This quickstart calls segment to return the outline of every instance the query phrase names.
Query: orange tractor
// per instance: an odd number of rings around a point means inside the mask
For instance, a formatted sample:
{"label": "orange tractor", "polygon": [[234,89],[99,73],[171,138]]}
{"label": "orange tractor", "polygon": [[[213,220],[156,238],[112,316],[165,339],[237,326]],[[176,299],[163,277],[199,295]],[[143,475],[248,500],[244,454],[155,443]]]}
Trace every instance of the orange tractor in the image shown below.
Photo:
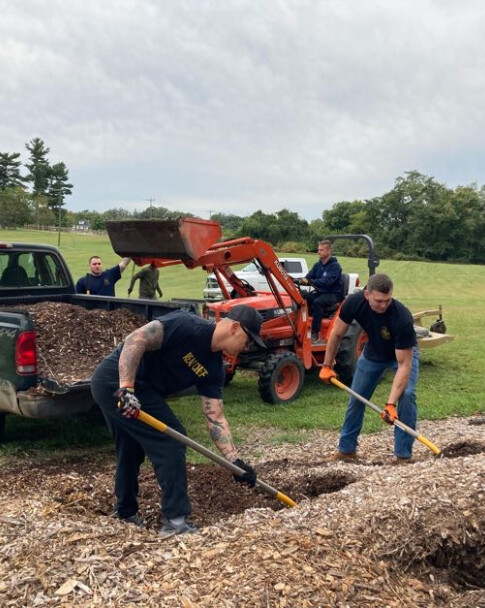
{"label": "orange tractor", "polygon": [[[311,318],[306,301],[299,288],[288,274],[270,245],[263,241],[246,237],[220,242],[221,228],[217,222],[195,218],[184,218],[176,220],[107,221],[107,230],[114,250],[118,255],[130,257],[139,265],[154,263],[159,267],[182,263],[189,269],[200,267],[216,276],[225,300],[204,305],[203,315],[216,321],[227,315],[233,306],[243,304],[256,308],[264,319],[261,334],[267,348],[263,351],[255,347],[235,358],[226,358],[226,385],[232,380],[237,369],[249,369],[259,372],[259,390],[262,400],[271,403],[283,403],[296,399],[303,388],[306,370],[322,367],[327,339],[340,305],[336,305],[322,321],[318,344],[311,341]],[[350,384],[358,357],[366,338],[358,324],[352,324],[343,340],[336,358],[336,370],[343,383]],[[251,285],[239,279],[231,266],[253,261],[269,283],[269,292],[255,292]],[[368,272],[373,274],[378,263],[370,237],[363,235],[338,235],[330,238],[364,238],[369,245]],[[444,329],[440,311],[424,311],[416,322],[421,325],[421,317],[439,313],[440,330]],[[438,340],[438,332],[427,332],[429,340]],[[439,336],[440,343],[453,338],[443,333]],[[348,285],[348,276],[344,275],[344,293]]]}

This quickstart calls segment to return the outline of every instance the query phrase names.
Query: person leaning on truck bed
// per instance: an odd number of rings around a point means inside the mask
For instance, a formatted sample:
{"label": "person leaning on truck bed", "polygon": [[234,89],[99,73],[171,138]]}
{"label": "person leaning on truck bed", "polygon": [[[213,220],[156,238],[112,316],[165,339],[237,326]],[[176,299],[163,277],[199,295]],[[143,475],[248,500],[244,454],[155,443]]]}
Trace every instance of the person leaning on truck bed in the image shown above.
{"label": "person leaning on truck bed", "polygon": [[159,297],[162,297],[162,291],[159,285],[159,270],[153,262],[150,265],[146,266],[132,276],[128,290],[128,295],[131,295],[135,282],[139,279],[139,298],[148,299],[156,299],[156,295],[158,292]]}
{"label": "person leaning on truck bed", "polygon": [[319,338],[319,334],[322,320],[327,310],[334,307],[336,303],[340,302],[343,298],[342,270],[337,258],[332,256],[332,243],[328,240],[318,242],[318,255],[319,259],[313,266],[307,274],[305,278],[296,281],[303,285],[310,285],[315,289],[302,295],[308,301],[312,316],[312,326],[311,330],[313,342],[317,342]]}
{"label": "person leaning on truck bed", "polygon": [[225,378],[223,351],[232,357],[247,349],[252,342],[264,349],[264,344],[259,336],[262,318],[256,310],[244,305],[236,305],[227,316],[215,323],[185,311],[175,311],[162,316],[131,333],[122,344],[100,363],[92,378],[91,388],[94,399],[101,409],[115,442],[117,461],[115,479],[116,510],[113,515],[124,521],[143,526],[143,521],[138,514],[138,478],[140,467],[146,455],[151,462],[162,493],[162,536],[195,532],[195,528],[188,518],[192,508],[188,499],[185,454],[186,449],[184,444],[137,419],[140,409],[181,433],[185,434],[185,429],[167,403],[166,397],[194,385],[201,398],[203,412],[211,439],[224,457],[246,471],[244,476],[234,476],[235,480],[253,486],[256,482],[256,471],[239,458],[223,409],[222,391]]}
{"label": "person leaning on truck bed", "polygon": [[[395,373],[386,404],[381,417],[392,426],[397,418],[411,428],[416,429],[417,415],[416,388],[419,372],[418,350],[412,314],[404,305],[392,297],[393,289],[393,282],[386,274],[376,274],[371,276],[364,290],[348,296],[341,308],[328,340],[323,366],[320,372],[320,379],[329,384],[336,375],[332,367],[341,341],[352,321],[357,321],[367,334],[368,338],[358,362],[351,387],[353,391],[369,400],[386,369],[392,369]],[[348,404],[338,446],[338,452],[329,459],[348,461],[355,459],[359,435],[363,424],[365,407],[356,397],[351,397]],[[413,437],[395,425],[394,432],[394,452],[398,462],[409,462],[412,456]]]}
{"label": "person leaning on truck bed", "polygon": [[89,272],[78,280],[75,287],[76,293],[92,295],[115,296],[115,284],[121,277],[122,273],[131,261],[131,258],[123,258],[120,263],[113,267],[103,271],[101,258],[98,256],[92,256],[89,260]]}

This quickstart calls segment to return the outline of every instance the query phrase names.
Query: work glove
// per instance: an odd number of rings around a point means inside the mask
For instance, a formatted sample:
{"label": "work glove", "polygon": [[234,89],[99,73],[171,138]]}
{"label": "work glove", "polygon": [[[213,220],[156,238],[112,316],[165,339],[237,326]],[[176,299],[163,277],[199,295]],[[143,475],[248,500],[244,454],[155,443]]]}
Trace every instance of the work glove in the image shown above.
{"label": "work glove", "polygon": [[310,282],[307,278],[303,277],[305,278],[301,278],[299,281],[301,285],[309,285],[310,283]]}
{"label": "work glove", "polygon": [[257,477],[256,471],[249,465],[245,463],[242,459],[238,459],[233,462],[233,464],[244,470],[245,474],[241,476],[237,474],[233,475],[235,481],[239,483],[245,483],[250,487],[254,487],[256,483]]}
{"label": "work glove", "polygon": [[333,369],[332,366],[324,364],[321,369],[319,373],[319,379],[323,381],[323,382],[327,384],[331,384],[331,379],[333,378],[337,378],[337,375]]}
{"label": "work glove", "polygon": [[393,425],[395,420],[399,420],[397,413],[396,407],[395,405],[391,403],[387,403],[384,409],[381,413],[381,418],[387,423],[391,425]]}
{"label": "work glove", "polygon": [[119,399],[117,405],[120,410],[122,415],[127,418],[137,418],[141,409],[141,405],[137,397],[135,396],[134,389],[130,387],[122,387],[117,390],[113,395]]}

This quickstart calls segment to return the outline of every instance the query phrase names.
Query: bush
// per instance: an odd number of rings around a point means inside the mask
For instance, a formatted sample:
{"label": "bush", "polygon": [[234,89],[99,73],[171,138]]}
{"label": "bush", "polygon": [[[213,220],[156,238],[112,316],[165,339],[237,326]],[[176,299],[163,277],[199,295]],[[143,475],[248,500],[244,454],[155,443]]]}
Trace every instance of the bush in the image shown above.
{"label": "bush", "polygon": [[307,250],[306,246],[301,243],[293,241],[285,241],[287,242],[282,242],[277,245],[277,250],[282,252],[289,253],[297,253],[302,252]]}

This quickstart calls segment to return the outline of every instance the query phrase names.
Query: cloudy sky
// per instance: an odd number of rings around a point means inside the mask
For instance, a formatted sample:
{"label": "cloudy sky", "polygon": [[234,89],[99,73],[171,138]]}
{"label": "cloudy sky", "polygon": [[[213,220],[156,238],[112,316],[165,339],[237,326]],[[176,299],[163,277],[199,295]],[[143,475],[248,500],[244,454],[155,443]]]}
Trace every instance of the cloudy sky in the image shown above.
{"label": "cloudy sky", "polygon": [[270,213],[287,207],[309,220],[321,217],[322,211],[339,201],[375,197],[393,188],[394,180],[408,170],[417,170],[450,186],[485,183],[485,2],[479,0],[59,0],[0,0],[0,152],[21,152],[25,162],[25,142],[40,136],[50,149],[49,162],[65,161],[74,190],[66,202],[68,209],[146,208],[151,197],[157,205],[206,217],[215,211],[246,216],[259,209]]}

